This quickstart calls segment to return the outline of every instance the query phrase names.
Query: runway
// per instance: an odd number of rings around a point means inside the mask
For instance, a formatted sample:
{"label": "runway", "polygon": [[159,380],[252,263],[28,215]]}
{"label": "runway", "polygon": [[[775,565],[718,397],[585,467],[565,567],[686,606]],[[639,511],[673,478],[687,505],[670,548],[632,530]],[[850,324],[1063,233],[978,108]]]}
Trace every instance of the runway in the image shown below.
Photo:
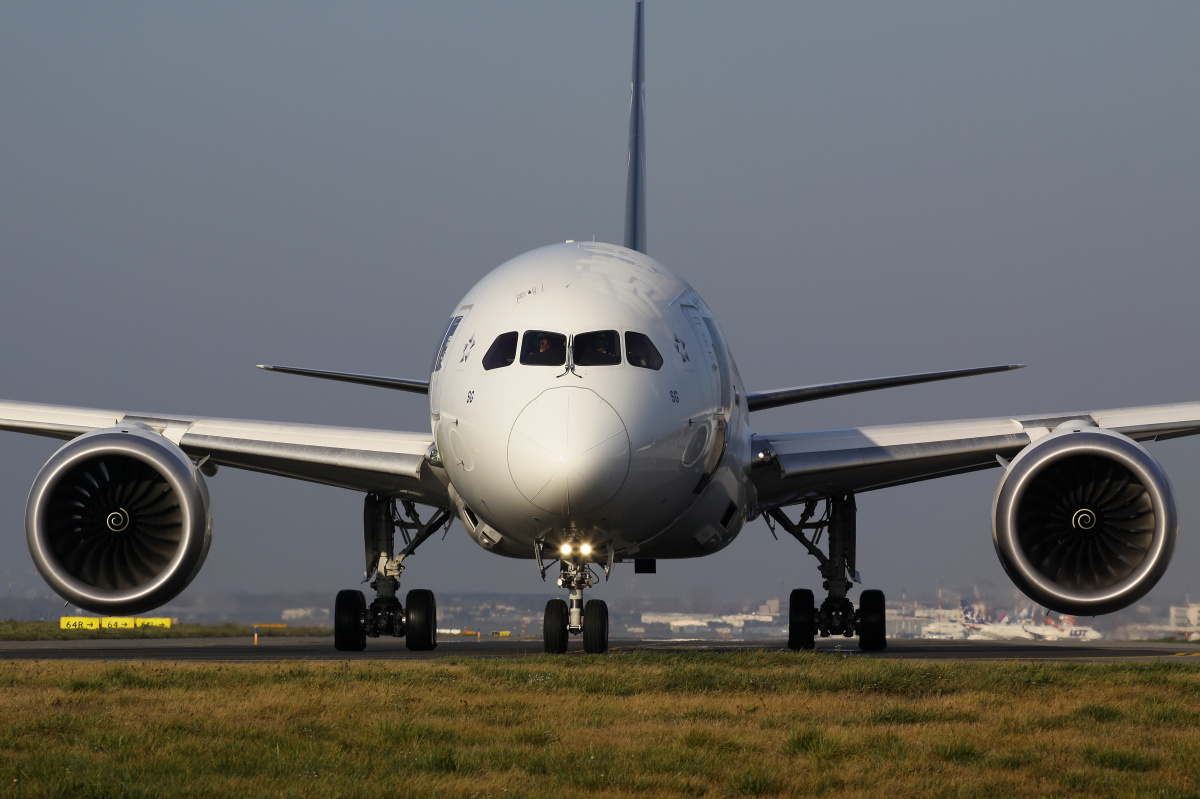
{"label": "runway", "polygon": [[[256,646],[250,639],[147,639],[20,642],[0,642],[0,660],[56,660],[218,662],[259,662],[309,660],[421,660],[451,658],[515,658],[542,654],[541,639],[443,639],[433,652],[410,652],[401,639],[370,639],[364,652],[337,652],[330,637],[288,638],[262,637]],[[1200,646],[1180,643],[1129,642],[1012,642],[998,641],[890,640],[884,653],[861,653],[853,639],[819,639],[816,651],[826,655],[928,661],[998,661],[1125,662],[1178,661],[1200,664]],[[785,645],[780,639],[734,641],[613,639],[610,650],[615,653],[634,652],[710,652],[754,650],[785,651]],[[566,657],[582,656],[581,640],[573,639]]]}

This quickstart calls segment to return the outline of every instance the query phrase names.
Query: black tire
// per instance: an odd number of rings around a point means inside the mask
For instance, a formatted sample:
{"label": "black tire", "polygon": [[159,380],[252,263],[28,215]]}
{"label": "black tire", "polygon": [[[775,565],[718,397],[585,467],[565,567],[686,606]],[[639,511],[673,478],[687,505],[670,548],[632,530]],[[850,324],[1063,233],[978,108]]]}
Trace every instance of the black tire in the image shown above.
{"label": "black tire", "polygon": [[879,590],[865,590],[861,592],[859,603],[859,649],[866,652],[876,652],[883,651],[886,647],[886,624],[885,601],[883,592]]}
{"label": "black tire", "polygon": [[586,602],[583,615],[583,639],[585,652],[591,654],[599,654],[608,650],[608,609],[606,604],[603,600],[593,599]]}
{"label": "black tire", "polygon": [[795,651],[813,650],[815,646],[816,622],[815,600],[813,592],[807,589],[795,589],[790,593],[789,610],[789,625],[788,648]]}
{"label": "black tire", "polygon": [[547,602],[545,612],[543,629],[544,639],[544,651],[548,654],[561,654],[567,651],[568,633],[568,609],[565,601],[561,599],[552,599]]}
{"label": "black tire", "polygon": [[408,592],[406,604],[406,623],[405,628],[407,649],[414,651],[429,651],[435,649],[437,644],[436,636],[437,620],[435,596],[432,591],[425,589],[415,589]]}
{"label": "black tire", "polygon": [[363,593],[357,590],[342,590],[336,596],[334,614],[335,633],[334,637],[335,649],[339,651],[363,651],[366,645],[366,633],[364,623],[366,605]]}

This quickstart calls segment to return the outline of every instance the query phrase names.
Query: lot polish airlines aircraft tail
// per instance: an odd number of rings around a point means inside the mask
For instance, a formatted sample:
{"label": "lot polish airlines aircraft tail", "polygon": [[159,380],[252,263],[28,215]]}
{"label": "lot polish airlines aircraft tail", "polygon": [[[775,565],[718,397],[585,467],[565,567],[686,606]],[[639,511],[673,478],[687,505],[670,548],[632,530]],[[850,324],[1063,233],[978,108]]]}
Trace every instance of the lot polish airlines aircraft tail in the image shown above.
{"label": "lot polish airlines aircraft tail", "polygon": [[1062,613],[1091,615],[1125,608],[1146,593],[1166,571],[1178,532],[1173,492],[1163,471],[1140,442],[1200,433],[1200,403],[816,431],[760,433],[751,429],[752,412],[791,403],[1012,369],[999,366],[759,391],[747,389],[709,306],[686,281],[646,254],[643,4],[636,4],[624,245],[567,242],[525,252],[485,275],[451,311],[427,381],[273,366],[264,369],[428,394],[430,430],[408,432],[194,417],[0,401],[0,429],[66,440],[34,479],[25,516],[28,547],[41,576],[65,600],[97,613],[133,614],[160,606],[185,589],[203,565],[212,535],[207,483],[221,465],[336,486],[364,493],[364,560],[374,597],[342,590],[335,602],[335,646],[362,650],[369,636],[404,636],[411,650],[436,647],[436,602],[426,589],[399,593],[406,558],[434,533],[459,519],[472,539],[495,554],[526,559],[543,575],[552,570],[568,597],[548,602],[543,632],[546,652],[564,652],[570,635],[581,634],[586,652],[604,652],[608,645],[608,608],[583,593],[620,563],[653,572],[657,559],[702,557],[730,545],[746,522],[761,516],[790,534],[817,560],[825,594],[819,606],[812,590],[795,589],[790,596],[789,647],[811,649],[816,635],[857,636],[864,651],[885,648],[884,597],[879,590],[863,590],[856,609],[847,595],[856,577],[856,496],[864,492],[988,468],[1003,470],[992,508],[994,542],[1005,571],[1031,600]]}

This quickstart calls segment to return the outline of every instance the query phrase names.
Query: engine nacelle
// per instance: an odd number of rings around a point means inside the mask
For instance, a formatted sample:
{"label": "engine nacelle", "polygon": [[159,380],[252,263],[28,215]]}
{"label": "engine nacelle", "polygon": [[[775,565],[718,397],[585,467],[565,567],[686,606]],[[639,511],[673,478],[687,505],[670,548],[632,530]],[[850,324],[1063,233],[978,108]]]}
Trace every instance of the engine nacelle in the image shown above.
{"label": "engine nacelle", "polygon": [[208,491],[199,470],[175,444],[143,425],[123,425],[82,435],[59,449],[44,466],[31,488],[26,511],[27,543],[38,571],[54,591],[70,603],[96,613],[123,615],[144,612],[170,601],[187,587],[203,565],[212,539]]}
{"label": "engine nacelle", "polygon": [[1027,447],[1011,461],[997,489],[992,510],[994,544],[1004,569],[1020,590],[1040,604],[1058,612],[1085,615],[1105,614],[1128,606],[1149,592],[1166,570],[1178,535],[1176,509],[1170,483],[1159,465],[1141,445],[1122,435],[1082,423],[1068,423]]}

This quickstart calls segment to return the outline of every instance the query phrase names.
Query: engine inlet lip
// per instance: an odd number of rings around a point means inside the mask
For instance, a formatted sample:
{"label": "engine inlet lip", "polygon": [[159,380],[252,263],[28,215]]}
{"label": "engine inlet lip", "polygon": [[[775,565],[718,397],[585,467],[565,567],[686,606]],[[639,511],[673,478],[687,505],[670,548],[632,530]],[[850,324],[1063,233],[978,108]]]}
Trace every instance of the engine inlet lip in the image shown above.
{"label": "engine inlet lip", "polygon": [[[110,428],[83,435],[66,444],[52,456],[39,473],[31,488],[26,508],[26,535],[28,547],[36,568],[52,590],[71,603],[97,613],[137,613],[157,607],[177,595],[190,581],[193,569],[183,567],[197,561],[204,551],[205,533],[208,528],[207,491],[193,465],[173,444],[155,433],[134,428]],[[161,572],[149,581],[130,589],[105,589],[84,582],[68,572],[51,545],[39,532],[48,530],[47,505],[56,483],[82,462],[105,456],[139,459],[159,473],[177,497],[183,525],[194,532],[182,539],[176,551]],[[126,513],[125,527],[130,521]]]}
{"label": "engine inlet lip", "polygon": [[[995,496],[992,515],[994,544],[1003,567],[1018,588],[1035,601],[1052,610],[1081,615],[1099,615],[1121,609],[1145,595],[1158,581],[1168,566],[1177,536],[1177,513],[1169,480],[1152,456],[1139,443],[1112,431],[1096,428],[1077,432],[1057,432],[1030,445],[1011,462]],[[1026,556],[1019,542],[1017,523],[1020,503],[1030,482],[1046,467],[1058,461],[1079,456],[1093,456],[1115,461],[1133,473],[1148,493],[1155,512],[1155,526],[1150,545],[1142,562],[1126,577],[1109,586],[1088,590],[1064,588],[1043,574]]]}

